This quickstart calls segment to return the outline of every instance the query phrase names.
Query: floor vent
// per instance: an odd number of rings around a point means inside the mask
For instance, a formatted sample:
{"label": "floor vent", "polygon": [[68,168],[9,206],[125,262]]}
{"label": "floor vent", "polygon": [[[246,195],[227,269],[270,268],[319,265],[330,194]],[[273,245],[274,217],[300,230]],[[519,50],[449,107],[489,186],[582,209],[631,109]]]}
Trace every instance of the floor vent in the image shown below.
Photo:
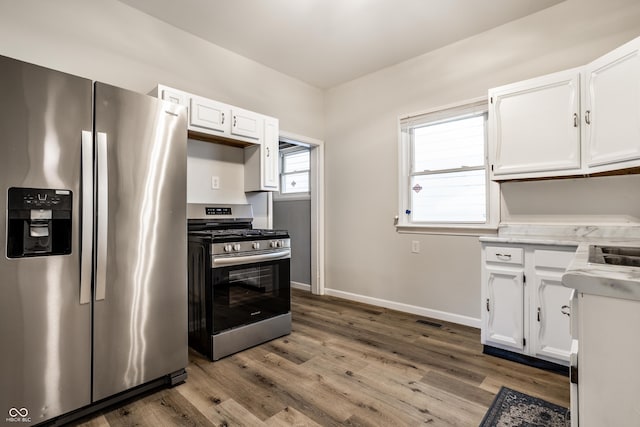
{"label": "floor vent", "polygon": [[437,323],[421,319],[419,319],[415,322],[422,324],[438,328],[441,328],[442,326],[442,325]]}

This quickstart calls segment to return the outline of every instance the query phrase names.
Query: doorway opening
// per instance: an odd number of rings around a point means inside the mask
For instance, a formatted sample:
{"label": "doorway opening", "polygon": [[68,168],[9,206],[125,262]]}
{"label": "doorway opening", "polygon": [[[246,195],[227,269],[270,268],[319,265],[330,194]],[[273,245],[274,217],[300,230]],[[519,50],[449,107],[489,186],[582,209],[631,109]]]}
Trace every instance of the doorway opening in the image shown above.
{"label": "doorway opening", "polygon": [[273,228],[282,228],[290,231],[292,249],[291,270],[292,287],[310,291],[314,294],[324,295],[324,197],[323,174],[324,147],[322,141],[288,133],[280,132],[280,192],[272,194]]}

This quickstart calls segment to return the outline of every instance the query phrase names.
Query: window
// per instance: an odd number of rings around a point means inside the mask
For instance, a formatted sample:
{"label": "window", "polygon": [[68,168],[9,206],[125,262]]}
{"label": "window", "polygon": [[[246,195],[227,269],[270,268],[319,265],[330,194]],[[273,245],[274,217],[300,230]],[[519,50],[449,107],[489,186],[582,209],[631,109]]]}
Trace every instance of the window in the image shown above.
{"label": "window", "polygon": [[400,119],[400,172],[400,226],[435,227],[485,227],[493,224],[493,184],[489,181],[487,165],[487,109],[486,100]]}
{"label": "window", "polygon": [[297,194],[310,192],[310,152],[308,148],[304,147],[297,147],[285,150],[281,152],[282,159],[281,182],[281,194]]}

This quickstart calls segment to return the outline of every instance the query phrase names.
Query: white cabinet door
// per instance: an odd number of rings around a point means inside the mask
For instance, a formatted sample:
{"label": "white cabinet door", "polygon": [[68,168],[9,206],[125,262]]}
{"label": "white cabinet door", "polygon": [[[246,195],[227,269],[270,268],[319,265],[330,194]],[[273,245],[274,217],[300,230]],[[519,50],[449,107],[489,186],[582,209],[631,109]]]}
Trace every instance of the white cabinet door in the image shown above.
{"label": "white cabinet door", "polygon": [[161,99],[180,105],[187,106],[188,108],[188,101],[187,103],[188,96],[184,93],[170,88],[160,87]]}
{"label": "white cabinet door", "polygon": [[619,163],[640,159],[640,39],[635,39],[589,64],[586,68],[586,103],[584,116],[587,157],[587,165],[596,171],[609,170],[626,166]]}
{"label": "white cabinet door", "polygon": [[263,162],[263,184],[264,188],[274,191],[277,191],[279,187],[279,122],[277,119],[266,117],[264,121],[264,137],[262,150]]}
{"label": "white cabinet door", "polygon": [[228,105],[197,96],[192,96],[190,100],[189,117],[189,128],[197,131],[200,130],[210,133],[214,133],[222,134],[229,133],[229,117],[230,111]]}
{"label": "white cabinet door", "polygon": [[559,363],[566,364],[570,361],[571,345],[570,302],[573,290],[562,285],[562,275],[575,256],[575,247],[558,247],[551,249],[534,248],[530,259],[532,266],[533,287],[531,290],[530,327],[532,354],[537,357],[550,359]]}
{"label": "white cabinet door", "polygon": [[260,140],[262,136],[263,119],[261,115],[245,110],[239,108],[233,107],[231,111],[232,116],[231,129],[231,134],[244,137]]}
{"label": "white cabinet door", "polygon": [[492,178],[496,180],[542,176],[575,174],[582,169],[579,120],[580,108],[580,69],[573,69],[490,90],[489,138],[491,150]]}
{"label": "white cabinet door", "polygon": [[485,306],[483,312],[483,320],[485,332],[485,344],[490,345],[494,344],[500,347],[521,351],[524,347],[524,293],[523,270],[502,269],[497,267],[486,267],[486,275]]}
{"label": "white cabinet door", "polygon": [[259,145],[253,145],[245,148],[244,152],[245,164],[245,191],[278,191],[279,187],[279,123],[278,119],[261,115],[261,131],[262,137]]}
{"label": "white cabinet door", "polygon": [[533,326],[532,339],[533,350],[536,356],[544,356],[568,362],[570,358],[571,344],[569,308],[572,289],[562,286],[562,272],[554,273],[537,273],[535,277],[534,290],[535,291],[533,317],[530,324]]}

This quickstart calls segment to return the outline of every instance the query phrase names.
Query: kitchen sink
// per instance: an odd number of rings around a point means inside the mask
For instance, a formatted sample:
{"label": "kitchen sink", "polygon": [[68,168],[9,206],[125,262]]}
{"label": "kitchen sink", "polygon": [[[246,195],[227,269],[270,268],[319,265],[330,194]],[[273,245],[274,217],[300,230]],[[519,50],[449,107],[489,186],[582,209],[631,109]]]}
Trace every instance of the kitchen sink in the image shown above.
{"label": "kitchen sink", "polygon": [[640,247],[612,246],[607,246],[591,245],[589,248],[589,255],[588,262],[592,263],[612,265],[636,267],[640,267]]}

